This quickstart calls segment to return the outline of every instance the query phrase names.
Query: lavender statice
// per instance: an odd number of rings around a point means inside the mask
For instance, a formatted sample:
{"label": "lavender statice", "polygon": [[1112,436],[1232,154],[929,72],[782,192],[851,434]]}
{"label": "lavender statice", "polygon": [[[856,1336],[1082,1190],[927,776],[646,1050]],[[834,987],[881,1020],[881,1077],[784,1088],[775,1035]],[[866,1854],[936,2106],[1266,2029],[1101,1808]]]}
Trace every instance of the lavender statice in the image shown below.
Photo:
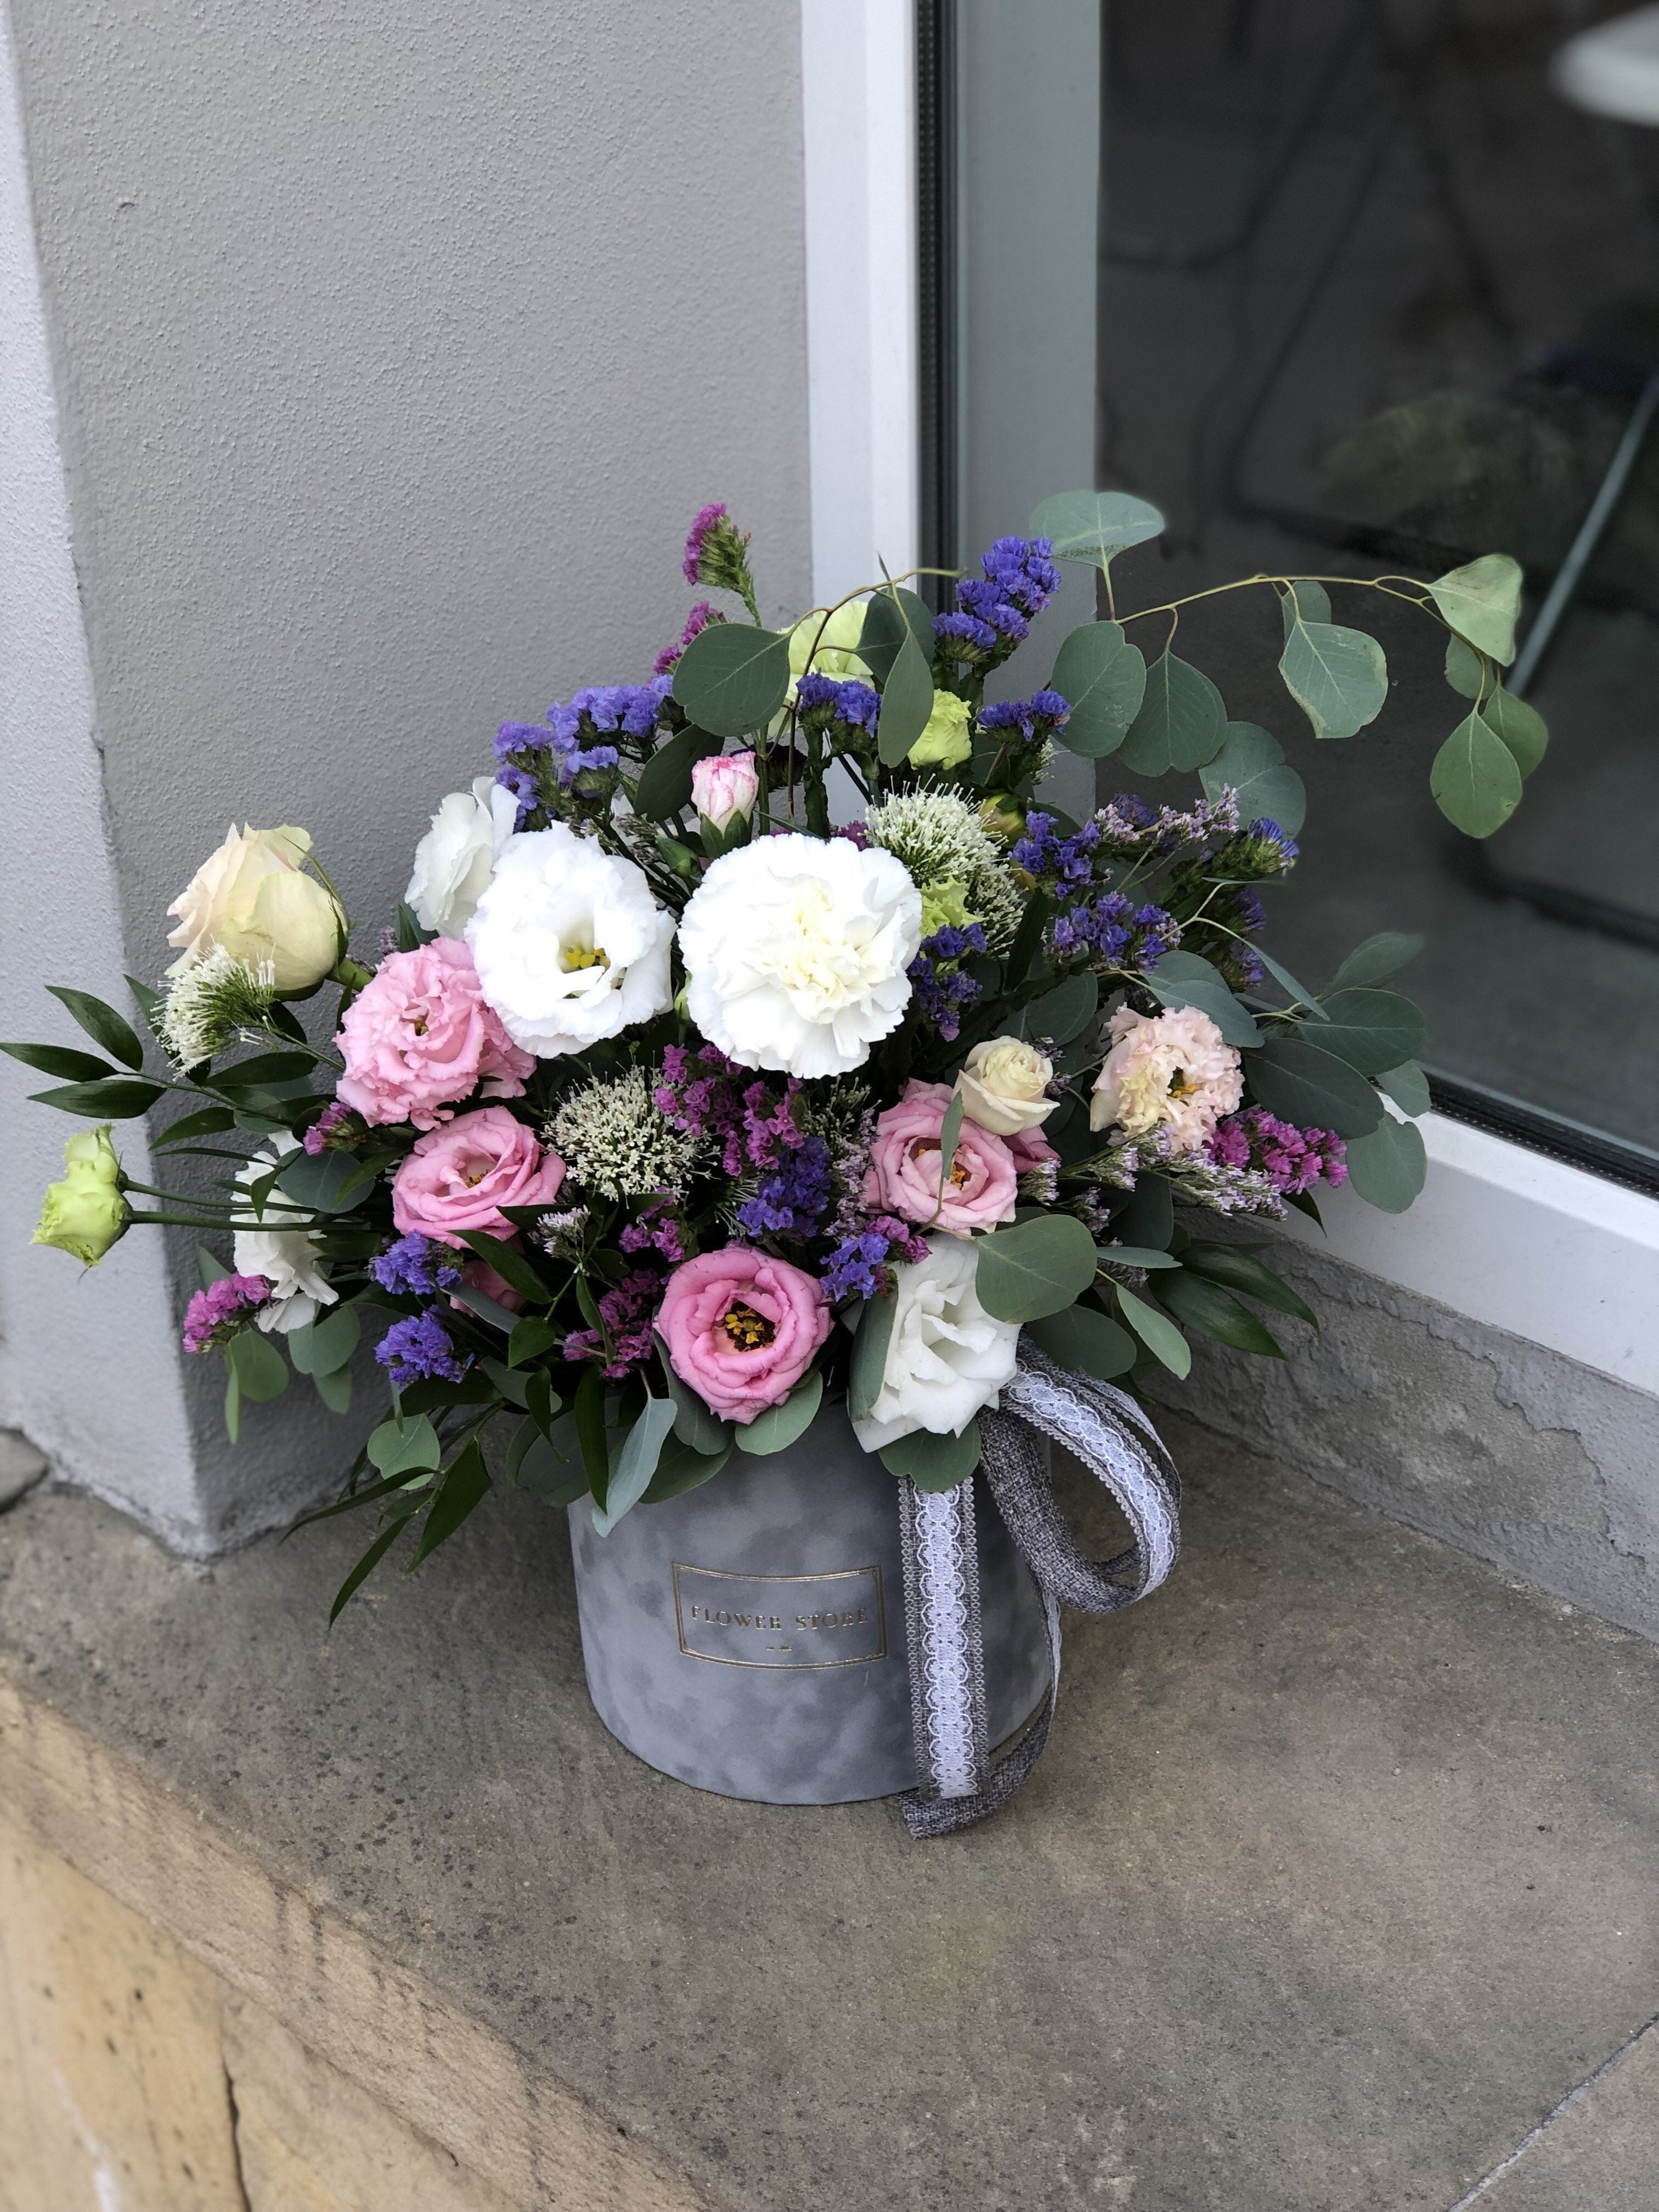
{"label": "lavender statice", "polygon": [[1103,853],[1115,859],[1146,855],[1168,859],[1184,848],[1231,836],[1238,828],[1237,794],[1226,787],[1216,801],[1201,800],[1188,811],[1165,806],[1154,810],[1134,793],[1121,793],[1092,817]]}
{"label": "lavender statice", "polygon": [[397,1240],[368,1262],[368,1271],[377,1285],[392,1295],[429,1298],[451,1288],[461,1279],[461,1267],[446,1245],[412,1232]]}
{"label": "lavender statice", "polygon": [[832,722],[873,736],[880,708],[880,696],[871,684],[860,681],[839,681],[811,671],[800,678],[797,689],[797,724],[805,732],[826,730]]}
{"label": "lavender statice", "polygon": [[1010,856],[1015,866],[1036,886],[1055,898],[1091,884],[1095,873],[1095,855],[1102,837],[1097,823],[1091,820],[1071,835],[1060,835],[1055,817],[1034,808],[1026,817],[1025,835],[1014,844]]}
{"label": "lavender statice", "polygon": [[959,962],[970,955],[986,952],[985,930],[975,921],[964,926],[945,925],[924,939],[908,970],[921,1011],[947,1042],[959,1036],[961,1012],[981,994],[981,986],[975,977],[960,968]]}
{"label": "lavender statice", "polygon": [[618,768],[621,753],[617,739],[633,740],[629,750],[636,754],[647,750],[673,682],[671,674],[658,674],[647,684],[592,687],[576,693],[568,703],[552,702],[545,725],[506,722],[500,726],[495,743],[498,782],[513,791],[519,802],[518,826],[522,828],[534,811],[574,787],[591,796],[607,797],[613,778],[595,781]]}
{"label": "lavender statice", "polygon": [[1030,623],[1059,588],[1060,574],[1050,557],[1051,542],[1045,538],[1026,540],[1013,537],[998,539],[981,558],[981,578],[963,578],[956,587],[954,610],[934,618],[935,638],[945,659],[975,669],[993,667],[1006,659],[1029,634]]}
{"label": "lavender statice", "polygon": [[234,1273],[221,1278],[192,1296],[188,1304],[182,1335],[183,1346],[191,1352],[204,1352],[225,1342],[245,1328],[250,1317],[272,1297],[272,1285],[264,1277]]}
{"label": "lavender statice", "polygon": [[890,1267],[896,1261],[914,1264],[926,1255],[927,1246],[912,1225],[885,1214],[869,1217],[861,1228],[843,1238],[824,1261],[821,1269],[826,1296],[833,1304],[852,1297],[865,1299],[884,1293],[891,1287]]}
{"label": "lavender statice", "polygon": [[1050,941],[1056,960],[1063,963],[1086,959],[1091,966],[1148,973],[1165,952],[1180,944],[1182,932],[1171,914],[1151,902],[1136,908],[1124,894],[1109,891],[1095,901],[1073,906],[1058,913],[1051,927]]}
{"label": "lavender statice", "polygon": [[328,1104],[314,1123],[307,1129],[301,1143],[307,1154],[313,1158],[329,1150],[349,1150],[368,1133],[368,1126],[362,1117],[337,1099]]}
{"label": "lavender statice", "polygon": [[1315,1127],[1302,1127],[1281,1120],[1261,1107],[1251,1107],[1219,1122],[1206,1147],[1206,1157],[1215,1164],[1234,1170],[1256,1170],[1267,1177],[1276,1192],[1284,1196],[1302,1194],[1322,1180],[1334,1188],[1346,1181],[1346,1145],[1334,1132]]}
{"label": "lavender statice", "polygon": [[430,1309],[393,1322],[376,1349],[375,1358],[386,1370],[392,1383],[401,1389],[415,1381],[434,1378],[459,1382],[471,1364],[471,1355],[458,1347],[441,1316]]}
{"label": "lavender statice", "polygon": [[800,1121],[801,1083],[792,1076],[779,1092],[761,1079],[742,1084],[744,1072],[711,1044],[696,1049],[674,1045],[665,1048],[661,1079],[650,1094],[658,1114],[667,1126],[717,1154],[722,1172],[734,1178],[750,1168],[775,1169],[784,1153],[799,1147],[805,1135]]}
{"label": "lavender statice", "polygon": [[1266,879],[1285,874],[1295,863],[1300,850],[1293,839],[1270,818],[1257,818],[1222,842],[1212,855],[1211,872],[1240,882]]}
{"label": "lavender statice", "polygon": [[829,1146],[821,1136],[805,1137],[777,1170],[762,1176],[754,1194],[738,1206],[734,1218],[744,1236],[754,1240],[769,1234],[804,1238],[817,1235],[830,1201],[830,1169]]}
{"label": "lavender statice", "polygon": [[978,718],[981,731],[992,733],[999,744],[1034,750],[1053,738],[1070,719],[1070,703],[1058,692],[1044,690],[1029,699],[999,702],[981,708]]}
{"label": "lavender statice", "polygon": [[624,1224],[618,1234],[618,1244],[623,1252],[633,1256],[653,1251],[672,1265],[678,1265],[688,1256],[685,1226],[675,1210],[673,1202],[666,1194],[645,1202],[636,1220]]}

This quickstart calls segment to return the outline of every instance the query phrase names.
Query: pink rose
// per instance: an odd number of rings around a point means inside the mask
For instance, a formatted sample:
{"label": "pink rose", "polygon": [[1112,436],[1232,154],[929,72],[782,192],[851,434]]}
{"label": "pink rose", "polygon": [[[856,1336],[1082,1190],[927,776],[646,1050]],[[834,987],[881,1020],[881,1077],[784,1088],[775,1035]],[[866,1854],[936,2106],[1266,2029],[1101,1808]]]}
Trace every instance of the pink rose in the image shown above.
{"label": "pink rose", "polygon": [[821,1285],[802,1270],[752,1248],[735,1245],[687,1261],[670,1275],[657,1321],[676,1375],[698,1393],[716,1413],[747,1425],[763,1411],[782,1402],[807,1370],[830,1329],[830,1314]]}
{"label": "pink rose", "polygon": [[1017,1164],[1009,1143],[964,1116],[942,1204],[940,1199],[940,1143],[944,1118],[954,1096],[950,1085],[911,1080],[899,1101],[878,1117],[864,1195],[866,1206],[958,1235],[1012,1219],[1015,1212]]}
{"label": "pink rose", "polygon": [[535,1064],[532,1055],[511,1043],[495,1012],[484,1002],[470,950],[458,939],[441,936],[414,951],[389,955],[345,1014],[336,1042],[346,1060],[337,1097],[372,1125],[408,1122],[428,1131],[449,1115],[442,1110],[483,1084],[487,1096],[519,1097]]}
{"label": "pink rose", "polygon": [[465,1113],[421,1138],[397,1172],[392,1188],[392,1218],[401,1234],[418,1233],[461,1249],[463,1231],[483,1231],[505,1240],[517,1235],[517,1226],[500,1211],[506,1206],[550,1206],[565,1176],[565,1164],[554,1152],[543,1152],[532,1130],[499,1105]]}
{"label": "pink rose", "polygon": [[692,799],[700,815],[722,832],[738,815],[746,819],[751,815],[757,798],[758,782],[754,752],[746,751],[733,755],[708,757],[694,763],[692,770]]}

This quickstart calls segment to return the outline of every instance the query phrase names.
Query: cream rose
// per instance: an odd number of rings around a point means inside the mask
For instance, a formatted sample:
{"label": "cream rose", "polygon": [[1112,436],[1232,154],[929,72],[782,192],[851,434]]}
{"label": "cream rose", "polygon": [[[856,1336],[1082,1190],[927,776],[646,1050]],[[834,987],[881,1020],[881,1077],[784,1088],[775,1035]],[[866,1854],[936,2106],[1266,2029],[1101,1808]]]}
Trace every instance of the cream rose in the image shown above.
{"label": "cream rose", "polygon": [[495,863],[514,829],[518,806],[516,794],[489,776],[475,778],[470,792],[451,793],[443,799],[415,851],[411,877],[404,897],[422,927],[447,938],[460,939],[494,873]]}
{"label": "cream rose", "polygon": [[955,1087],[963,1100],[967,1115],[982,1127],[1003,1137],[1036,1127],[1054,1111],[1056,1103],[1044,1095],[1054,1073],[1051,1060],[1027,1042],[1008,1036],[978,1043],[970,1050]]}
{"label": "cream rose", "polygon": [[882,1385],[868,1415],[853,1423],[859,1442],[870,1453],[919,1430],[938,1434],[959,1434],[981,1409],[996,1405],[1000,1389],[1015,1374],[1019,1325],[994,1319],[985,1311],[975,1293],[977,1253],[972,1242],[945,1234],[930,1238],[925,1260],[896,1267],[896,1308]]}
{"label": "cream rose", "polygon": [[302,870],[313,844],[308,831],[291,825],[258,831],[232,826],[221,847],[208,859],[167,912],[180,922],[167,940],[181,953],[167,974],[179,976],[212,950],[219,947],[280,994],[308,991],[333,969],[343,951],[345,927],[338,904],[325,885]]}

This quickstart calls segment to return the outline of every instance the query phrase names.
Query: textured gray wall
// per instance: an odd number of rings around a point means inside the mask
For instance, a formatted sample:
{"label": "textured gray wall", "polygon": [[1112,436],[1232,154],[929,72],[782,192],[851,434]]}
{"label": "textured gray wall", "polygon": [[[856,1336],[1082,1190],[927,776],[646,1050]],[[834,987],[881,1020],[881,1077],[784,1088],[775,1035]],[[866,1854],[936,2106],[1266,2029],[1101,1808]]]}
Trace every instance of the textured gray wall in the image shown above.
{"label": "textured gray wall", "polygon": [[[305,823],[373,944],[436,800],[486,764],[496,722],[535,714],[580,684],[638,678],[684,617],[678,539],[700,502],[724,496],[755,533],[765,611],[803,608],[809,599],[799,16],[765,0],[552,7],[495,0],[439,9],[390,0],[203,0],[186,5],[11,0],[78,574],[127,964],[150,977],[166,963],[164,908],[232,819]],[[217,1438],[216,1377],[193,1377],[199,1454],[218,1474],[203,1511],[240,1533],[287,1510],[277,1492],[319,1480],[318,1439],[268,1416],[234,1460]]]}

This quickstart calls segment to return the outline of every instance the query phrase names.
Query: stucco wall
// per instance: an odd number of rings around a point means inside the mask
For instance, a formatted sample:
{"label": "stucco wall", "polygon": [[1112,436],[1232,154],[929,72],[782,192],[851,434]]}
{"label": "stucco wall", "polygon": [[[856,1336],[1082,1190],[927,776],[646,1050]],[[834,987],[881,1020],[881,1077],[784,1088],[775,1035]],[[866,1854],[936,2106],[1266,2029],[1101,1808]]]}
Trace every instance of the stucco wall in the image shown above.
{"label": "stucco wall", "polygon": [[[583,683],[637,678],[684,617],[677,538],[697,504],[724,496],[753,531],[766,612],[799,609],[809,598],[799,16],[763,3],[539,6],[489,0],[442,11],[386,0],[65,8],[51,0],[10,0],[96,736],[125,963],[146,977],[164,965],[164,908],[232,818],[306,823],[356,913],[377,926],[404,884],[410,848],[438,799],[486,763],[492,730]],[[200,1540],[276,1520],[323,1470],[320,1427],[267,1418],[233,1458],[219,1437],[218,1376],[190,1376]],[[103,857],[90,786],[71,822],[58,810],[51,733],[24,716],[7,735],[29,774],[6,831],[8,872],[55,836],[58,886],[96,898]],[[36,1339],[11,1346],[37,1428],[83,1388],[88,1352]],[[35,1198],[34,1159],[14,1182],[3,1228],[14,1312],[64,1255],[16,1252]],[[121,1386],[122,1416],[136,1433],[179,1383],[167,1352],[144,1392]],[[127,1243],[105,1266],[135,1301],[155,1299],[154,1274]],[[100,1281],[91,1357],[114,1356],[125,1323]],[[38,931],[58,980],[85,980],[84,947],[53,935]],[[91,1448],[65,1471],[94,1475]]]}

